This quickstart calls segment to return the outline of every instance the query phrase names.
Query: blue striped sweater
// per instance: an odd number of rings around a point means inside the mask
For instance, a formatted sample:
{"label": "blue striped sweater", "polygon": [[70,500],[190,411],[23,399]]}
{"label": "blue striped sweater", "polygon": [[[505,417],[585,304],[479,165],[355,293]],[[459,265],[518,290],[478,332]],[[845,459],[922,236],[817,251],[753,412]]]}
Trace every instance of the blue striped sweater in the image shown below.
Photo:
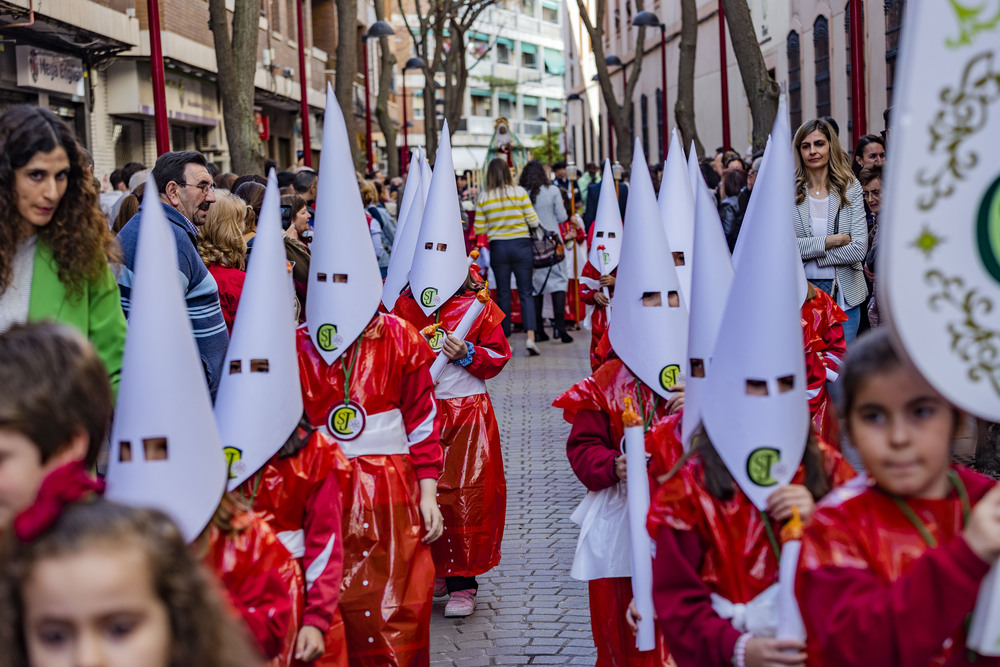
{"label": "blue striped sweater", "polygon": [[[205,371],[208,384],[213,400],[216,394],[229,341],[228,333],[221,309],[217,284],[206,268],[196,249],[197,228],[178,211],[168,204],[163,203],[163,208],[175,237],[179,270],[179,279],[186,298],[187,310]],[[121,296],[121,306],[127,318],[130,313],[130,298],[141,213],[141,210],[122,228],[117,237],[121,247],[125,265],[116,267],[117,280]]]}

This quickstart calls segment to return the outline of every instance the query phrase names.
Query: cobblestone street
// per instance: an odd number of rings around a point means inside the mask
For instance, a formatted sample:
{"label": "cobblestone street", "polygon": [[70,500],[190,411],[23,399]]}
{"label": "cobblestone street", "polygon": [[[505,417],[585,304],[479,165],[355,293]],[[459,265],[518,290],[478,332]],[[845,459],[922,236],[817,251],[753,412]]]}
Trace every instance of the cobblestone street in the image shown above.
{"label": "cobblestone street", "polygon": [[500,566],[480,578],[476,614],[466,619],[444,619],[444,599],[435,602],[431,628],[431,662],[435,665],[474,667],[493,665],[594,665],[595,653],[591,636],[586,583],[569,578],[578,528],[568,518],[584,495],[584,488],[572,473],[564,452],[569,426],[550,402],[560,393],[589,374],[588,351],[590,331],[578,331],[572,344],[540,343],[541,357],[526,358],[523,333],[511,337],[514,356],[502,374],[488,383],[500,427],[508,488],[506,527]]}

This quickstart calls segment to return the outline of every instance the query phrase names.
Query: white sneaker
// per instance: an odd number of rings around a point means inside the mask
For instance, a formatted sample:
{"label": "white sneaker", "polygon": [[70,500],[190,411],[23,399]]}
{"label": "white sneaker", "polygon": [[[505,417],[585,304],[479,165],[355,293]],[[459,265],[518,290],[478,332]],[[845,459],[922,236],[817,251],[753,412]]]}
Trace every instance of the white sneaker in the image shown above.
{"label": "white sneaker", "polygon": [[526,343],[526,350],[530,356],[540,356],[540,351],[536,345],[534,341],[529,339]]}

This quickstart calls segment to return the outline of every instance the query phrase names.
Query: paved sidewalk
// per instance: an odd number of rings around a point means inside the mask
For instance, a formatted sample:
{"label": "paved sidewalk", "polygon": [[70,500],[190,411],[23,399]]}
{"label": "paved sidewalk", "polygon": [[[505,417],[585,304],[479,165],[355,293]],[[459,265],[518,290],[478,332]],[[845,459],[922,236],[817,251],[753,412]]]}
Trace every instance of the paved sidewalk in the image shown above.
{"label": "paved sidewalk", "polygon": [[584,488],[572,473],[564,451],[569,428],[560,411],[550,407],[553,398],[589,374],[589,331],[578,331],[573,344],[540,343],[541,357],[525,358],[523,333],[511,337],[514,356],[502,374],[488,384],[500,427],[508,487],[507,516],[501,564],[480,579],[476,614],[466,619],[444,619],[444,599],[435,602],[431,626],[431,664],[440,666],[473,667],[493,665],[594,665],[596,653],[592,642],[586,584],[569,578],[578,529],[568,518],[585,494]]}

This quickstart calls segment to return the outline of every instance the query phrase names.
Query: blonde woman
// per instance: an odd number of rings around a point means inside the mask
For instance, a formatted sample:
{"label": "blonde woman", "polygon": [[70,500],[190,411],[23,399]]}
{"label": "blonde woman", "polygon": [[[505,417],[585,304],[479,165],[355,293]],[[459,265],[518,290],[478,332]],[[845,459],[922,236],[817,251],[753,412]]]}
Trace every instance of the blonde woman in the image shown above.
{"label": "blonde woman", "polygon": [[511,292],[510,281],[512,272],[517,282],[523,327],[527,334],[526,350],[534,357],[540,353],[535,343],[536,317],[532,288],[533,276],[533,252],[530,231],[538,227],[540,222],[525,189],[514,184],[507,162],[502,158],[494,158],[487,167],[486,187],[476,200],[475,231],[477,236],[486,235],[489,241],[490,261],[496,280],[497,302],[505,316],[501,326],[508,338],[511,332]]}
{"label": "blonde woman", "polygon": [[829,124],[821,119],[806,121],[796,132],[793,143],[796,160],[796,214],[795,225],[799,248],[808,280],[831,296],[848,315],[848,320],[843,325],[846,343],[850,344],[856,336],[860,319],[860,307],[869,295],[862,266],[868,247],[868,233],[862,188],[853,173],[850,160]]}
{"label": "blonde woman", "polygon": [[227,329],[231,332],[245,278],[247,247],[243,237],[248,210],[248,204],[235,195],[218,192],[214,203],[207,213],[206,220],[199,232],[197,243],[199,254],[218,286],[219,297]]}

